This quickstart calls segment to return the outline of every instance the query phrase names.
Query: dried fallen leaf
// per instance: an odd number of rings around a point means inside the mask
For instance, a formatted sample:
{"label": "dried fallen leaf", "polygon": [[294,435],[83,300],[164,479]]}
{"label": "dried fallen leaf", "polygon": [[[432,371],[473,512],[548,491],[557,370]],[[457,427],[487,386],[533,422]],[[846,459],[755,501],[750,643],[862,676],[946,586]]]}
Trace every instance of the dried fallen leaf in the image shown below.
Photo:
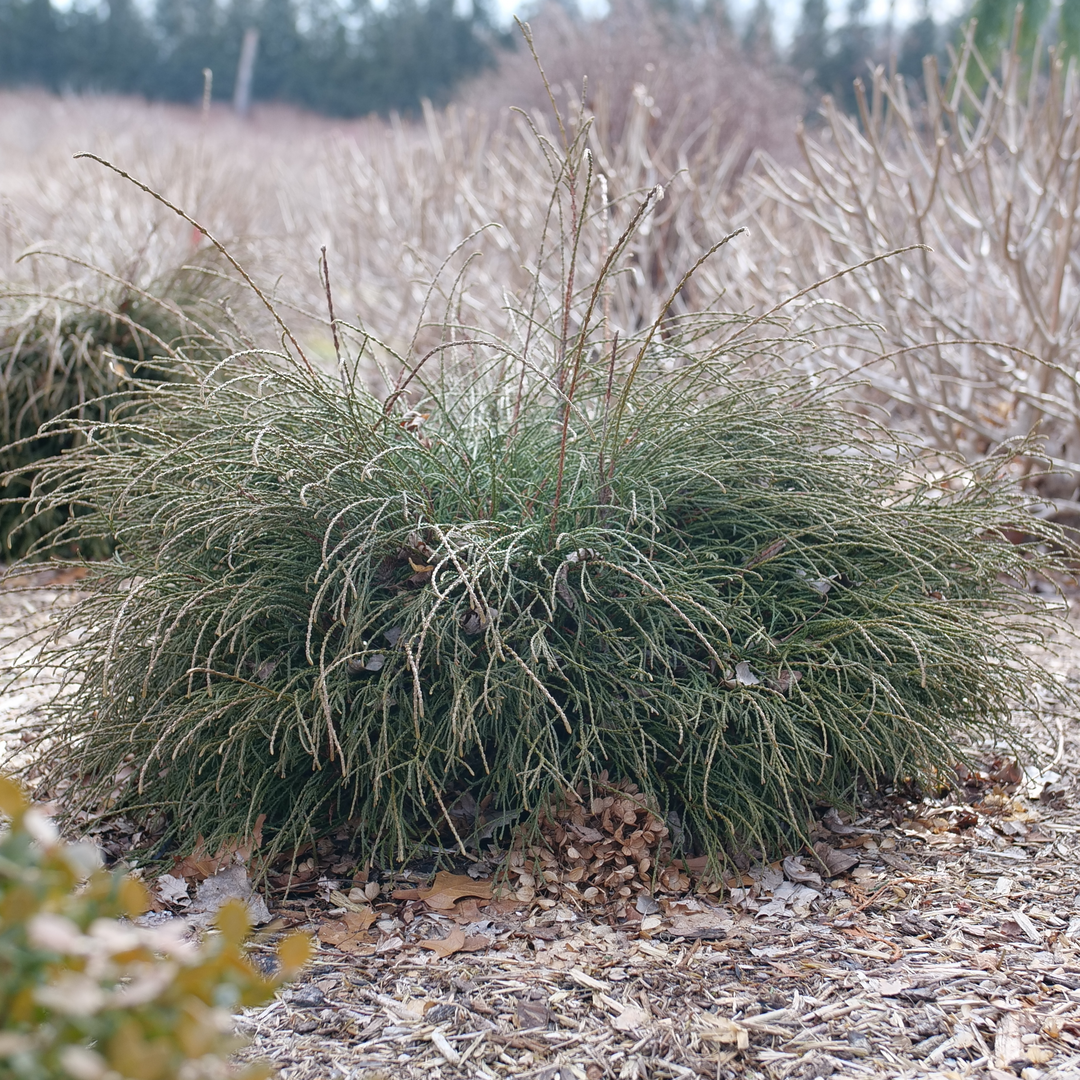
{"label": "dried fallen leaf", "polygon": [[734,922],[729,913],[715,910],[709,910],[684,914],[672,915],[668,929],[671,934],[682,937],[721,940],[729,936],[734,926]]}
{"label": "dried fallen leaf", "polygon": [[418,943],[419,947],[433,951],[439,958],[444,959],[461,950],[466,943],[466,936],[460,928],[454,928],[444,939],[426,939]]}
{"label": "dried fallen leaf", "polygon": [[749,663],[750,662],[742,661],[735,665],[736,681],[739,685],[750,686],[759,684],[761,680],[753,672]]}
{"label": "dried fallen leaf", "polygon": [[493,914],[502,915],[514,914],[522,910],[522,904],[514,899],[503,896],[495,900],[488,906],[487,910]]}
{"label": "dried fallen leaf", "polygon": [[204,922],[230,900],[241,900],[246,904],[252,925],[264,925],[272,920],[263,897],[254,892],[243,864],[237,862],[207,878],[198,885],[195,900],[190,909],[191,915],[202,915]]}
{"label": "dried fallen leaf", "polygon": [[410,1020],[422,1020],[430,1009],[434,1008],[439,1003],[434,1000],[426,998],[415,998],[402,1002],[396,1002],[392,1011],[403,1019]]}
{"label": "dried fallen leaf", "polygon": [[824,841],[819,841],[813,848],[816,864],[831,877],[839,875],[851,869],[859,863],[859,856],[848,850],[839,850],[832,847]]}
{"label": "dried fallen leaf", "polygon": [[372,911],[366,901],[368,896],[361,890],[354,887],[347,896],[338,890],[329,890],[329,901],[336,906],[342,908],[351,913],[366,913]]}
{"label": "dried fallen leaf", "polygon": [[801,858],[793,857],[788,857],[783,860],[782,866],[784,873],[790,881],[800,884],[822,886],[821,876],[815,871],[807,869],[803,866]]}
{"label": "dried fallen leaf", "polygon": [[550,1018],[550,1011],[544,1001],[528,1000],[522,1000],[517,1003],[515,1014],[515,1022],[517,1027],[522,1030],[546,1028]]}
{"label": "dried fallen leaf", "polygon": [[377,913],[373,910],[370,908],[358,911],[351,911],[347,912],[343,915],[342,920],[352,933],[356,933],[366,931],[375,921],[377,917]]}
{"label": "dried fallen leaf", "polygon": [[823,816],[822,823],[833,833],[837,835],[851,835],[859,833],[861,830],[843,822],[836,808],[830,807]]}
{"label": "dried fallen leaf", "polygon": [[481,917],[480,908],[476,900],[471,898],[463,900],[452,909],[447,912],[456,921],[462,924],[472,923],[480,921]]}
{"label": "dried fallen leaf", "polygon": [[182,878],[166,874],[158,877],[156,882],[157,892],[161,900],[169,904],[186,906],[190,905],[190,899],[187,882]]}
{"label": "dried fallen leaf", "polygon": [[654,898],[645,892],[640,892],[635,901],[635,908],[642,916],[653,915],[660,911],[660,906]]}
{"label": "dried fallen leaf", "polygon": [[374,952],[374,944],[370,936],[366,933],[356,934],[350,934],[341,923],[327,923],[322,925],[317,933],[320,942],[335,948],[345,953],[353,954]]}
{"label": "dried fallen leaf", "polygon": [[625,1007],[621,1013],[610,1022],[616,1030],[626,1033],[635,1032],[651,1020],[649,1014],[643,1009],[631,1005]]}
{"label": "dried fallen leaf", "polygon": [[464,943],[461,947],[460,951],[465,952],[480,952],[490,948],[493,943],[493,939],[485,935],[471,935],[466,938]]}
{"label": "dried fallen leaf", "polygon": [[205,846],[205,840],[202,835],[198,836],[193,850],[190,855],[175,861],[171,872],[173,876],[198,882],[212,876],[233,863],[248,863],[254,850],[262,845],[262,829],[267,815],[261,813],[256,819],[251,835],[223,843],[214,855],[210,855]]}
{"label": "dried fallen leaf", "polygon": [[399,900],[424,900],[430,908],[440,910],[450,910],[460,900],[466,897],[485,899],[492,899],[492,884],[490,880],[475,880],[466,875],[457,875],[444,871],[438,873],[433,883],[429,886],[414,890],[398,890],[393,893],[393,898]]}
{"label": "dried fallen leaf", "polygon": [[341,919],[327,922],[320,927],[318,934],[319,940],[346,953],[364,953],[374,951],[372,938],[366,932],[375,920],[376,916],[375,911],[363,912],[346,912]]}

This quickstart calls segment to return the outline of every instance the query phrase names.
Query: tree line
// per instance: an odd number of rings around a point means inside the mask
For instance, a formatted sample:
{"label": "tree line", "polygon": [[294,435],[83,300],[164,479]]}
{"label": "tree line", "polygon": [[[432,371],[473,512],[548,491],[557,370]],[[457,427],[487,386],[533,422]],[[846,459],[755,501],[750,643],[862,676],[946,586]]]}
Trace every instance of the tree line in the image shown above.
{"label": "tree line", "polygon": [[[993,70],[1002,51],[1015,37],[1022,56],[1030,55],[1037,41],[1056,48],[1065,59],[1080,52],[1080,0],[1026,0],[971,0],[960,13],[946,20],[935,19],[931,0],[922,0],[920,16],[902,28],[888,21],[872,25],[868,18],[869,0],[847,0],[841,23],[830,26],[828,0],[804,0],[792,44],[783,60],[794,70],[814,99],[827,92],[851,113],[857,108],[855,79],[866,76],[869,64],[880,63],[911,79],[922,78],[924,57],[937,55],[946,71],[949,46],[957,47],[966,28],[974,20],[973,42],[988,66]],[[746,32],[753,41],[771,42],[771,11],[766,0],[758,0]]]}
{"label": "tree line", "polygon": [[[245,33],[258,31],[258,49],[250,91],[255,100],[278,100],[331,115],[349,116],[414,110],[424,98],[445,103],[461,81],[496,64],[500,49],[513,45],[514,35],[498,27],[485,0],[391,0],[378,6],[370,0],[154,0],[148,6],[135,0],[80,0],[61,8],[49,0],[0,0],[0,86],[38,85],[56,91],[124,93],[172,101],[197,101],[204,90],[203,69],[215,72],[215,97],[232,97]],[[742,47],[762,61],[792,69],[814,99],[829,92],[849,110],[855,106],[853,83],[873,63],[894,64],[903,75],[920,77],[924,55],[942,54],[970,16],[978,18],[976,43],[990,62],[1013,33],[1018,0],[973,0],[965,14],[945,23],[935,19],[930,0],[923,0],[921,17],[904,27],[868,21],[868,0],[848,0],[839,21],[831,20],[829,0],[804,0],[791,45],[782,51],[776,44],[774,14],[769,0],[759,0],[743,20],[733,18],[722,0],[646,0],[676,19],[711,20],[719,30],[740,37]],[[1021,44],[1029,48],[1038,37],[1074,54],[1080,41],[1080,0],[1029,0],[1019,25]],[[576,0],[559,0],[573,14]]]}
{"label": "tree line", "polygon": [[377,7],[368,0],[158,0],[148,7],[133,0],[83,3],[60,9],[49,0],[0,0],[0,86],[38,85],[56,91],[122,93],[172,101],[198,101],[204,90],[204,68],[214,72],[214,97],[231,98],[245,32],[258,30],[258,49],[251,90],[255,100],[278,100],[332,115],[350,116],[412,109],[423,99],[444,102],[462,78],[494,65],[496,51],[510,36],[495,27],[484,0],[473,0],[466,10],[452,0],[393,0]]}

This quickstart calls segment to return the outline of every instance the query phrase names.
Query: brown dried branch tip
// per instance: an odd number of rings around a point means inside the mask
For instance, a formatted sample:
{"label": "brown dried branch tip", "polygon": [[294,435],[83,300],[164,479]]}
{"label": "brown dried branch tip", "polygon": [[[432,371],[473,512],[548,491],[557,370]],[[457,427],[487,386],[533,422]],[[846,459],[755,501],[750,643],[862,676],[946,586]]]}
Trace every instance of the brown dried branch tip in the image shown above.
{"label": "brown dried branch tip", "polygon": [[687,863],[673,860],[671,830],[661,817],[654,797],[643,795],[635,784],[624,779],[611,784],[605,771],[590,786],[582,782],[574,789],[552,797],[539,813],[537,832],[519,832],[506,862],[517,900],[528,902],[545,893],[552,898],[583,900],[594,906],[614,902],[619,918],[625,917],[627,907],[649,908],[645,900],[657,892],[684,893],[690,885]]}

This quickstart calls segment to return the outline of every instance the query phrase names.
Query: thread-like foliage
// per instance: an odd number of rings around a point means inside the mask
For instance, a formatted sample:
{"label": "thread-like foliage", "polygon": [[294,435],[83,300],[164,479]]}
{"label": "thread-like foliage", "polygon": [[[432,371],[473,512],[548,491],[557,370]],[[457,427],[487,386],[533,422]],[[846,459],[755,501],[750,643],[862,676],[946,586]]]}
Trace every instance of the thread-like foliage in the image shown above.
{"label": "thread-like foliage", "polygon": [[[45,786],[79,775],[66,799],[167,819],[180,843],[217,842],[253,829],[259,815],[279,848],[351,821],[364,854],[398,859],[447,821],[459,795],[534,819],[549,797],[603,774],[634,781],[649,804],[677,812],[696,849],[710,853],[781,846],[804,832],[816,803],[848,804],[861,782],[940,780],[964,740],[1000,731],[1049,679],[1023,653],[1048,609],[1026,591],[1027,577],[1051,558],[1003,539],[1025,510],[999,474],[1008,457],[935,481],[914,453],[857,421],[826,391],[796,377],[751,378],[753,370],[796,368],[807,348],[777,307],[756,319],[672,313],[689,272],[649,326],[612,328],[607,293],[633,234],[663,192],[648,193],[617,240],[608,233],[613,212],[586,151],[587,125],[557,118],[563,146],[537,135],[554,183],[530,294],[507,301],[507,333],[500,338],[459,326],[463,277],[456,279],[441,320],[420,326],[384,401],[358,384],[380,346],[334,323],[340,370],[326,375],[303,356],[262,357],[251,349],[213,366],[199,350],[185,352],[191,383],[149,385],[100,423],[66,418],[74,450],[44,467],[37,508],[85,504],[72,535],[115,539],[114,559],[91,567],[82,600],[63,610],[50,641],[29,651],[28,662],[66,673],[43,726]],[[590,265],[582,234],[597,227],[607,239],[603,265]]]}
{"label": "thread-like foliage", "polygon": [[957,756],[955,734],[1003,727],[1040,681],[1018,649],[1032,601],[1003,580],[1024,580],[1032,553],[998,537],[1021,511],[1002,486],[974,479],[957,492],[911,483],[912,458],[895,446],[883,455],[837,407],[798,384],[739,380],[724,357],[699,356],[668,341],[625,385],[622,415],[615,416],[605,366],[580,372],[563,449],[563,411],[543,385],[515,405],[514,380],[459,375],[427,399],[422,427],[357,388],[344,394],[332,379],[294,369],[156,390],[47,475],[56,493],[92,492],[95,513],[79,523],[117,539],[117,558],[92,569],[88,597],[62,617],[50,663],[71,673],[49,728],[53,780],[76,769],[90,780],[83,796],[101,799],[120,781],[115,808],[166,808],[181,837],[217,839],[249,829],[261,813],[284,843],[353,819],[364,850],[398,858],[463,790],[510,810],[538,808],[545,795],[609,770],[679,811],[704,850],[782,842],[805,825],[815,803],[847,803],[859,782],[932,777]]}
{"label": "thread-like foliage", "polygon": [[[89,289],[68,289],[64,294],[42,295],[0,287],[0,560],[10,561],[30,553],[41,538],[64,524],[69,510],[59,505],[29,525],[24,505],[30,493],[38,463],[70,450],[79,436],[77,431],[55,429],[39,435],[41,426],[70,411],[91,422],[106,419],[117,394],[136,380],[176,378],[179,374],[176,346],[192,346],[194,336],[208,342],[190,314],[207,292],[214,290],[218,280],[183,270],[160,284],[154,294],[114,281]],[[84,555],[106,554],[107,546],[82,547]]]}

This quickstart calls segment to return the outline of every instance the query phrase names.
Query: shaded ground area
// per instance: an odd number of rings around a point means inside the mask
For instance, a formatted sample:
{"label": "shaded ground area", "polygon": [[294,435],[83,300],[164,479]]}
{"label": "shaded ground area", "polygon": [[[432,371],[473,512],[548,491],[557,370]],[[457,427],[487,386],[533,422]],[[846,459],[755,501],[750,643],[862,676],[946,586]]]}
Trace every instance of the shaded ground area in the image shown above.
{"label": "shaded ground area", "polygon": [[[495,900],[483,864],[463,862],[436,879],[419,871],[368,878],[330,843],[269,884],[268,904],[278,924],[308,926],[320,937],[320,951],[304,979],[239,1022],[254,1040],[246,1056],[273,1059],[286,1080],[493,1077],[581,1080],[694,1077],[974,1077],[1060,1080],[1080,1076],[1080,787],[1080,720],[1056,713],[1049,703],[1047,728],[1032,733],[1041,756],[1024,770],[988,748],[983,769],[945,799],[913,803],[897,793],[880,798],[856,821],[824,813],[814,853],[751,869],[721,895],[641,896],[632,904],[593,906],[566,872],[558,885],[514,879],[515,893]],[[0,590],[0,662],[11,655],[16,631],[43,625],[51,606],[62,601],[64,581],[42,574],[31,593]],[[25,714],[45,690],[23,683],[9,687],[0,704],[0,728],[10,751],[20,749]],[[162,908],[182,913],[201,871],[191,861],[158,887]],[[99,838],[116,855],[132,828],[120,820]],[[1072,653],[1046,657],[1071,679],[1080,671]]]}

